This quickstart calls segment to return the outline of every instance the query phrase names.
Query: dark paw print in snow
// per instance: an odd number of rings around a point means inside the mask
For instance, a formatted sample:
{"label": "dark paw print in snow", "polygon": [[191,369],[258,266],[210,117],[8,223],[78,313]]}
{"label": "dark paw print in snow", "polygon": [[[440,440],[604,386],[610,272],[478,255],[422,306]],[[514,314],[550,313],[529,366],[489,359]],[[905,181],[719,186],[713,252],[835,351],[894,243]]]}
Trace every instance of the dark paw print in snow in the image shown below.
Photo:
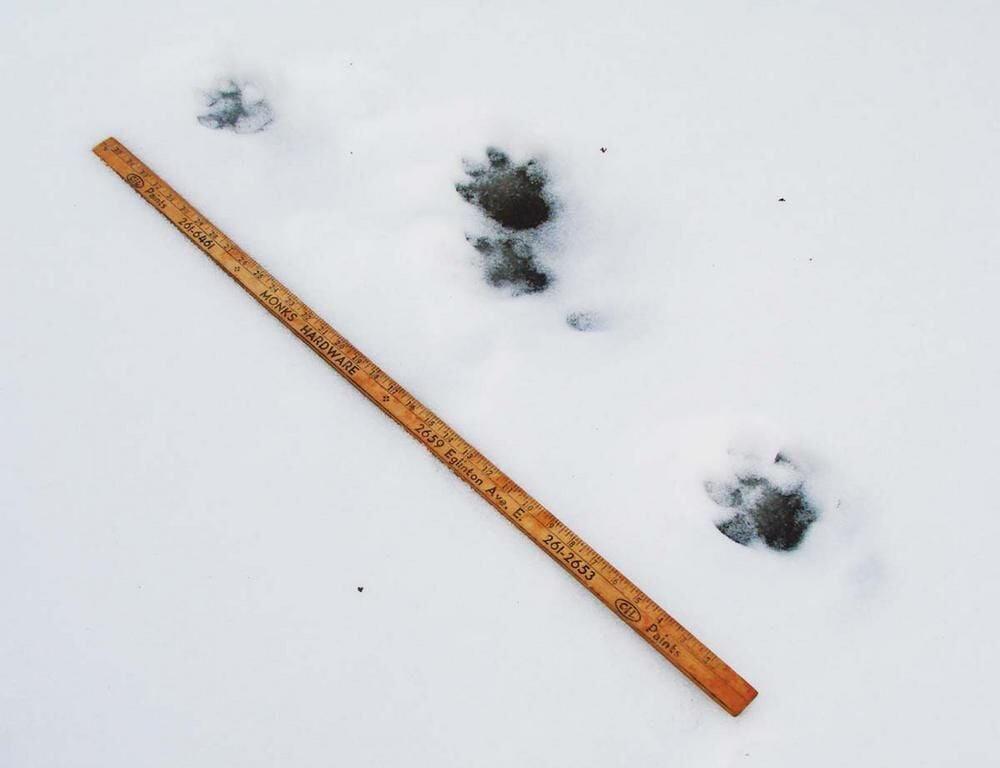
{"label": "dark paw print in snow", "polygon": [[495,287],[510,287],[517,293],[530,293],[544,291],[548,286],[551,278],[549,274],[541,270],[534,260],[534,252],[529,244],[517,238],[502,238],[480,237],[473,242],[474,248],[482,255],[486,280]]}
{"label": "dark paw print in snow", "polygon": [[552,213],[551,207],[545,192],[546,178],[536,161],[532,160],[522,165],[513,165],[506,154],[498,149],[491,147],[486,150],[488,165],[467,166],[466,173],[472,179],[468,183],[456,185],[456,189],[465,200],[477,206],[488,216],[507,229],[521,231],[537,228],[549,220]]}
{"label": "dark paw print in snow", "polygon": [[204,126],[215,129],[228,129],[238,133],[255,133],[263,130],[273,121],[273,112],[261,93],[253,86],[248,84],[241,86],[231,80],[220,88],[206,94],[208,112],[198,117],[198,121]]}
{"label": "dark paw print in snow", "polygon": [[536,247],[538,242],[537,233],[553,216],[553,203],[546,189],[547,177],[535,159],[517,166],[502,150],[491,147],[486,150],[487,163],[479,165],[466,165],[467,182],[456,184],[456,190],[466,201],[476,206],[496,225],[494,234],[468,238],[483,258],[485,278],[492,286],[509,288],[515,295],[544,291],[552,282],[552,274],[537,262]]}
{"label": "dark paw print in snow", "polygon": [[803,539],[810,525],[818,519],[818,513],[806,494],[803,480],[797,467],[780,452],[775,456],[773,464],[778,465],[785,477],[783,481],[770,479],[764,476],[765,472],[748,472],[737,474],[734,481],[722,483],[708,482],[705,487],[709,495],[718,505],[734,511],[731,516],[716,524],[718,530],[737,543],[746,546],[759,539],[772,549],[787,551],[797,548]]}

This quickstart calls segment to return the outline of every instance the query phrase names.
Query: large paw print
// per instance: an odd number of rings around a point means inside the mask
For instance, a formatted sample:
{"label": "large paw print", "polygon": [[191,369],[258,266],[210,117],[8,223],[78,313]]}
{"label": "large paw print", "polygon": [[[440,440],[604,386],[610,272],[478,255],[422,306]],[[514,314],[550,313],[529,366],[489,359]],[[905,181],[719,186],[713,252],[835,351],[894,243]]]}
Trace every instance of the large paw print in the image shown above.
{"label": "large paw print", "polygon": [[466,164],[467,182],[456,184],[456,191],[468,202],[478,207],[494,224],[494,233],[469,239],[483,259],[484,278],[493,286],[507,288],[515,295],[544,291],[552,283],[553,275],[537,261],[538,232],[554,215],[554,204],[546,189],[547,176],[535,159],[516,166],[502,150],[491,147],[486,150],[487,162],[480,165]]}
{"label": "large paw print", "polygon": [[737,543],[747,545],[759,540],[772,549],[784,551],[793,550],[799,546],[809,528],[820,516],[806,490],[806,481],[800,469],[782,453],[778,453],[768,467],[764,464],[735,473],[735,479],[720,482],[710,481],[704,485],[708,494],[719,506],[731,511],[729,515],[715,525],[719,531]]}

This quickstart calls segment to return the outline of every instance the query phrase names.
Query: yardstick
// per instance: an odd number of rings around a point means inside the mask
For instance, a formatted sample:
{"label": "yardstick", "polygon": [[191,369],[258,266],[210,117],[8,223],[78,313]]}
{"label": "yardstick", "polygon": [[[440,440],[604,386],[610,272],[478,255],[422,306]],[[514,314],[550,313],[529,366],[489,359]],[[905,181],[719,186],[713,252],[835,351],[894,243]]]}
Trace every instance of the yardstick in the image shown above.
{"label": "yardstick", "polygon": [[96,155],[286,327],[345,379],[427,448],[430,452],[529,538],[649,644],[732,715],[738,715],[756,697],[757,691],[556,517],[350,343],[115,139],[110,137],[93,148]]}

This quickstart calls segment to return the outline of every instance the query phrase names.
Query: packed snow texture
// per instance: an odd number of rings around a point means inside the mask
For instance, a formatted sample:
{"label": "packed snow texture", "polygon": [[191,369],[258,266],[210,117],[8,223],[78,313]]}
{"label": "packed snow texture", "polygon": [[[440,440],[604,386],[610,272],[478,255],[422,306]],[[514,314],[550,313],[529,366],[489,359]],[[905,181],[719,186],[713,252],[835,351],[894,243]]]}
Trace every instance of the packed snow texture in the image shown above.
{"label": "packed snow texture", "polygon": [[[997,494],[1000,196],[1000,7],[982,3],[303,3],[50,4],[6,2],[0,40],[7,104],[0,255],[5,281],[0,467],[0,766],[481,766],[982,766],[997,762]],[[237,288],[88,151],[113,133],[314,308],[589,541],[761,691],[746,713],[733,720]],[[531,243],[538,272],[556,276],[542,291],[497,290],[485,276],[475,238],[503,239],[498,223],[455,191],[492,146],[518,167],[534,159],[559,210]],[[816,516],[794,550],[737,544],[716,527],[735,512],[708,493],[755,474],[778,489],[801,488]],[[205,87],[232,82],[263,99],[273,119],[263,131],[205,130]]]}

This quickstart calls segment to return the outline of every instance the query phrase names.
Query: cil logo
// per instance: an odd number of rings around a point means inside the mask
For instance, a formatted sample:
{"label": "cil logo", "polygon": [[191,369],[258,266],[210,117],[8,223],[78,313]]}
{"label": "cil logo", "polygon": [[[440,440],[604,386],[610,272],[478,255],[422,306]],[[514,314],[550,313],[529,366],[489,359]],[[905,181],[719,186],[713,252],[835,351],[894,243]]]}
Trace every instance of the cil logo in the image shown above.
{"label": "cil logo", "polygon": [[639,610],[630,602],[622,597],[615,601],[615,607],[620,614],[626,619],[633,622],[638,622],[641,617]]}
{"label": "cil logo", "polygon": [[129,173],[125,178],[126,182],[131,186],[136,189],[141,189],[144,185],[144,180],[138,175],[134,173]]}

